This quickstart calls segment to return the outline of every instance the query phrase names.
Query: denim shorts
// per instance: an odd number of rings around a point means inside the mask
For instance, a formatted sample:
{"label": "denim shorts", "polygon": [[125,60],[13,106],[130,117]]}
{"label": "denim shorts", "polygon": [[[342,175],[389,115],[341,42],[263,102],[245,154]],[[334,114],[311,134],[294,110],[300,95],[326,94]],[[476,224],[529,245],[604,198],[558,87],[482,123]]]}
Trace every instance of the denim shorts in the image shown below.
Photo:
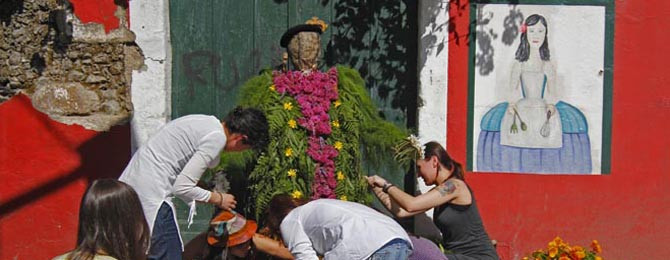
{"label": "denim shorts", "polygon": [[410,243],[400,238],[396,238],[387,243],[379,249],[368,258],[370,260],[407,260],[412,251],[411,248]]}

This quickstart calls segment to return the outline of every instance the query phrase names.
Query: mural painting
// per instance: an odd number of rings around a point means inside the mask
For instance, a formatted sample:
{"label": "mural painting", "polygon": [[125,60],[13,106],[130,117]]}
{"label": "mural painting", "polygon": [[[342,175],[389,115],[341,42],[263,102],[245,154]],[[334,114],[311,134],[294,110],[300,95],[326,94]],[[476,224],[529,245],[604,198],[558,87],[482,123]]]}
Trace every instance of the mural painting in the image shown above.
{"label": "mural painting", "polygon": [[606,65],[606,8],[602,6],[575,5],[473,4],[475,43],[470,47],[474,53],[470,73],[471,105],[470,160],[472,170],[482,172],[499,172],[565,174],[602,174],[603,146],[609,147],[609,136],[603,135],[604,121],[609,112],[605,105],[610,103],[607,88],[611,88],[611,80],[605,80],[611,73],[611,63]]}

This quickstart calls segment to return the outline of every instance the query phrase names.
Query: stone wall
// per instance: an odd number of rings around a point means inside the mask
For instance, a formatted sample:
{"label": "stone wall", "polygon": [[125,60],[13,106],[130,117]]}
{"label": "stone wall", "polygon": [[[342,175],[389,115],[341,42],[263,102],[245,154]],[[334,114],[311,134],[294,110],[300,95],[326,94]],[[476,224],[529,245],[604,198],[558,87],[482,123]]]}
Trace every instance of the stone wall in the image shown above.
{"label": "stone wall", "polygon": [[130,89],[132,70],[141,69],[143,64],[143,57],[141,51],[134,42],[136,36],[128,29],[125,6],[118,6],[114,15],[119,18],[120,24],[118,28],[107,33],[103,25],[94,23],[83,24],[73,13],[73,9],[67,0],[4,0],[0,5],[0,63],[0,104],[20,92],[30,96],[33,104],[37,109],[49,115],[52,119],[69,124],[78,124],[90,129],[101,131],[106,130],[111,126],[127,122],[133,110],[130,98]]}

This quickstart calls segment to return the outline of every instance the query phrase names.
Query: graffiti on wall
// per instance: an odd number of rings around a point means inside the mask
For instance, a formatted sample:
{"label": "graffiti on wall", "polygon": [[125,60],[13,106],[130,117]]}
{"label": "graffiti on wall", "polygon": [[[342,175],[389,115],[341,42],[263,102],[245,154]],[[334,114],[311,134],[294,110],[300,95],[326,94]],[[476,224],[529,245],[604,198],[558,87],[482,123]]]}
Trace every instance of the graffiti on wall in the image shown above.
{"label": "graffiti on wall", "polygon": [[532,5],[504,4],[473,4],[474,16],[473,20],[475,43],[472,47],[473,54],[470,89],[472,97],[470,106],[471,170],[481,172],[499,172],[565,174],[599,174],[603,172],[603,147],[609,147],[608,131],[604,132],[604,119],[609,111],[604,105],[609,103],[606,89],[612,86],[604,72],[612,64],[606,64],[606,7],[581,5]]}

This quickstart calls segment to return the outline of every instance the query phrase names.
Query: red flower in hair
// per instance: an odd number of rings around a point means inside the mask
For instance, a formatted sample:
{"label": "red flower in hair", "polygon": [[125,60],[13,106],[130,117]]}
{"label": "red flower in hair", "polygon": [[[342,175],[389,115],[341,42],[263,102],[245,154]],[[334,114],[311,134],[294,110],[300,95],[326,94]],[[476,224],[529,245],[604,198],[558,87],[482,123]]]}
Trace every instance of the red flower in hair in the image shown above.
{"label": "red flower in hair", "polygon": [[521,31],[521,33],[526,33],[527,29],[527,25],[524,23],[523,22],[520,29]]}

